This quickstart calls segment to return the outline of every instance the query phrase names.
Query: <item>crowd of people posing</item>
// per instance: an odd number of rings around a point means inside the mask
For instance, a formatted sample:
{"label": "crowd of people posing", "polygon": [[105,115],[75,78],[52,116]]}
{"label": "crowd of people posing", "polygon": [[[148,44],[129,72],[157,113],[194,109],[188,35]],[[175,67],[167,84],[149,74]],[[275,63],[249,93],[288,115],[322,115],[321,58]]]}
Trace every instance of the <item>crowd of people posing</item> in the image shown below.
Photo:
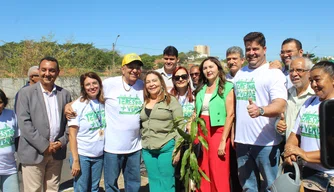
{"label": "crowd of people posing", "polygon": [[[205,58],[199,66],[193,66],[189,69],[178,65],[178,50],[172,46],[166,47],[163,53],[164,65],[161,69],[142,72],[143,63],[137,54],[131,53],[124,56],[121,66],[122,75],[102,80],[95,72],[89,72],[80,76],[80,97],[72,101],[68,91],[54,84],[59,74],[59,64],[55,58],[46,57],[41,60],[38,67],[28,71],[30,82],[17,93],[15,104],[15,112],[5,108],[9,100],[0,88],[0,187],[3,192],[20,191],[14,154],[17,148],[17,159],[22,166],[22,176],[24,192],[59,191],[62,162],[66,157],[66,146],[69,141],[71,151],[70,162],[74,190],[80,192],[89,191],[98,192],[102,171],[104,171],[104,187],[107,192],[120,191],[117,183],[121,171],[123,175],[125,191],[138,192],[141,185],[141,160],[145,165],[149,182],[149,189],[153,192],[184,191],[178,177],[176,168],[182,157],[181,151],[176,151],[175,146],[180,136],[177,131],[173,131],[173,119],[181,117],[193,118],[198,116],[205,121],[208,134],[204,135],[199,128],[199,134],[208,142],[208,149],[202,148],[203,154],[198,160],[200,168],[211,180],[202,179],[200,188],[194,190],[202,192],[249,191],[267,191],[276,178],[281,155],[284,147],[283,160],[290,164],[299,157],[304,160],[302,174],[305,191],[334,191],[334,170],[327,169],[320,164],[319,119],[319,106],[321,102],[334,98],[334,64],[323,60],[314,65],[308,58],[302,57],[302,45],[298,40],[290,38],[283,41],[281,49],[281,58],[284,65],[279,61],[268,63],[266,59],[266,40],[261,32],[251,32],[244,37],[245,54],[240,47],[232,46],[226,52],[227,65],[230,72],[225,73],[221,62],[215,57]],[[242,67],[246,58],[248,64]],[[187,132],[186,127],[179,127]]]}

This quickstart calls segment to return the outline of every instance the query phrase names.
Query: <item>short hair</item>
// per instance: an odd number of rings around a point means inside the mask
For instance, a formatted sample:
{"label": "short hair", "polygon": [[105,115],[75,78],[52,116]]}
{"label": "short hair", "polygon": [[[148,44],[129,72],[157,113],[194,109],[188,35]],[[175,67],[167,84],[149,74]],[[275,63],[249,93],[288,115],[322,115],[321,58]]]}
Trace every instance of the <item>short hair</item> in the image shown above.
{"label": "short hair", "polygon": [[6,107],[8,103],[8,99],[6,95],[3,91],[4,90],[0,89],[0,98],[4,104],[4,107]]}
{"label": "short hair", "polygon": [[242,48],[241,48],[238,46],[231,46],[233,47],[229,47],[226,52],[226,57],[231,54],[236,54],[237,52],[240,56],[240,58],[244,58],[244,54]]}
{"label": "short hair", "polygon": [[305,68],[309,70],[314,66],[313,62],[307,57],[293,56],[292,58],[292,62],[293,61],[297,59],[303,59],[304,60]]}
{"label": "short hair", "polygon": [[329,74],[333,79],[334,77],[334,66],[333,62],[327,61],[321,61],[317,63],[311,68],[311,72],[312,71],[316,69],[323,69],[325,73]]}
{"label": "short hair", "polygon": [[28,76],[28,78],[30,78],[32,71],[37,70],[40,68],[37,66],[33,66],[31,67],[30,67],[27,74]]}
{"label": "short hair", "polygon": [[164,55],[173,56],[177,56],[175,57],[178,58],[178,50],[173,46],[168,46],[164,49],[163,54]]}
{"label": "short hair", "polygon": [[46,60],[49,61],[57,63],[56,64],[56,68],[59,72],[60,71],[59,66],[57,59],[56,59],[53,57],[48,56],[46,57],[45,57],[40,60],[39,67],[40,69],[40,66],[42,62],[42,61]]}
{"label": "short hair", "polygon": [[302,48],[302,44],[299,40],[292,38],[288,38],[284,40],[282,44],[282,46],[288,43],[294,42],[296,44],[297,50],[301,50]]}
{"label": "short hair", "polygon": [[168,92],[165,82],[162,76],[159,72],[152,70],[148,71],[147,70],[146,76],[144,78],[144,91],[143,89],[144,95],[144,102],[146,103],[150,101],[150,95],[148,91],[147,92],[146,83],[146,79],[149,74],[152,74],[157,76],[160,82],[162,87],[161,88],[163,92],[164,93],[160,95],[158,99],[159,101],[163,101],[165,99],[166,104],[169,105],[171,101],[171,96]]}
{"label": "short hair", "polygon": [[198,68],[199,70],[199,65],[195,64],[191,66],[189,70],[190,71],[194,68]]}
{"label": "short hair", "polygon": [[263,47],[267,46],[266,45],[266,41],[264,35],[260,32],[251,32],[249,33],[245,36],[243,40],[244,40],[244,43],[246,46],[246,42],[251,42],[255,41],[256,42]]}
{"label": "short hair", "polygon": [[84,86],[84,82],[88,77],[94,79],[98,81],[100,88],[100,90],[98,94],[97,95],[97,99],[100,103],[104,104],[105,103],[103,91],[103,86],[101,78],[94,72],[89,72],[84,74],[83,73],[80,77],[80,81],[81,93],[82,98],[79,100],[82,102],[89,99],[85,89]]}
{"label": "short hair", "polygon": [[[180,70],[184,70],[188,76],[188,80],[190,77],[188,70],[184,67],[180,66],[176,68],[172,74],[173,83],[173,87],[170,91],[170,94],[176,97],[179,97],[179,93],[175,84],[174,78],[176,73]],[[192,93],[190,82],[189,80],[187,87],[187,94],[186,96],[189,102],[192,103],[194,100]]]}

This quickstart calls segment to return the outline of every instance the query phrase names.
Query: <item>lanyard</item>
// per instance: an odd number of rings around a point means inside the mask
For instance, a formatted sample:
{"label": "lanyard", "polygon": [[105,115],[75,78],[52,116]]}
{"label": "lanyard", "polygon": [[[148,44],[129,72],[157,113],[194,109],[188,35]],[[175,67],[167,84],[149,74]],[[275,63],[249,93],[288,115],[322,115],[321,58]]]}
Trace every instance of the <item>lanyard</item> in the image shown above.
{"label": "lanyard", "polygon": [[90,103],[90,106],[95,115],[98,120],[100,127],[101,130],[102,128],[102,120],[101,113],[100,102],[99,105],[99,111],[95,111],[95,110],[91,102],[92,102],[92,100],[88,103]]}

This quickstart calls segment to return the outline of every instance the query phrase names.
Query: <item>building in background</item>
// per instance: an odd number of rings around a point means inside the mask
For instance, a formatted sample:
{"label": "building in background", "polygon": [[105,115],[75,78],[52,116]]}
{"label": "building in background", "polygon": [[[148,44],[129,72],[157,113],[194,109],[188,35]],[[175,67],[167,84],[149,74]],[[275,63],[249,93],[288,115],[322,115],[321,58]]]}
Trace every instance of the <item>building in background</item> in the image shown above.
{"label": "building in background", "polygon": [[198,58],[201,58],[210,56],[210,47],[206,45],[198,45],[194,46],[194,51],[198,53],[199,53]]}

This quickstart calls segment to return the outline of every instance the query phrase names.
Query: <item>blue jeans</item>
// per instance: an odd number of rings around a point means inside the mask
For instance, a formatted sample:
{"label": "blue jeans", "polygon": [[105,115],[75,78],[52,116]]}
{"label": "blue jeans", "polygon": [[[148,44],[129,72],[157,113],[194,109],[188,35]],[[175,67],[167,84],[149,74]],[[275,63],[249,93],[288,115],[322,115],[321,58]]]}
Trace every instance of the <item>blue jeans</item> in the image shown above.
{"label": "blue jeans", "polygon": [[[278,170],[279,157],[280,157],[279,149],[279,145],[273,146],[259,146],[244,144],[237,143],[236,147],[236,151],[238,166],[238,175],[240,183],[244,191],[258,191],[262,190],[269,191],[268,188],[275,181]],[[260,180],[260,173],[264,181],[264,186],[260,186],[261,181]]]}
{"label": "blue jeans", "polygon": [[[103,163],[103,155],[99,157],[90,157],[79,155],[80,169],[80,173],[78,176],[74,177],[73,183],[74,191],[76,192],[89,191],[94,192],[98,192],[99,190],[99,185],[102,173]],[[72,165],[73,161],[72,154],[70,157],[70,166],[72,170]]]}
{"label": "blue jeans", "polygon": [[0,191],[5,192],[19,192],[19,187],[18,176],[16,172],[15,174],[9,175],[0,175]]}
{"label": "blue jeans", "polygon": [[141,150],[128,154],[114,154],[106,152],[104,154],[104,172],[105,188],[106,192],[120,192],[117,182],[121,169],[124,177],[124,181],[125,191],[130,192],[138,192],[140,188],[141,184],[140,166]]}

